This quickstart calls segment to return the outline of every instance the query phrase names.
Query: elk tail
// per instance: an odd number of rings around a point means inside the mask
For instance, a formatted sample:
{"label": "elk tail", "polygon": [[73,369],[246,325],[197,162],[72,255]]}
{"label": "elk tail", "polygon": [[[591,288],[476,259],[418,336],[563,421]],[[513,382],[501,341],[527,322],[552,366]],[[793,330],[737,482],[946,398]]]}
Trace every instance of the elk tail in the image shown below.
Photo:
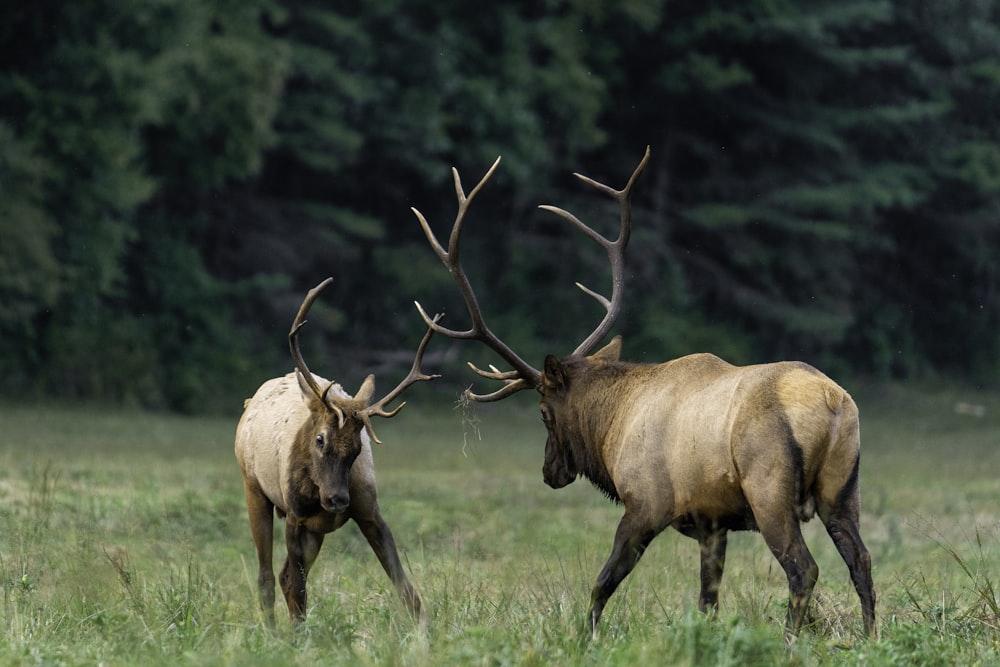
{"label": "elk tail", "polygon": [[836,414],[841,413],[846,393],[839,387],[831,384],[826,386],[824,389],[825,397],[827,405],[832,413]]}
{"label": "elk tail", "polygon": [[824,387],[824,394],[827,406],[831,413],[829,428],[829,441],[831,445],[835,445],[842,435],[840,432],[844,415],[844,406],[846,394],[840,387],[831,384]]}

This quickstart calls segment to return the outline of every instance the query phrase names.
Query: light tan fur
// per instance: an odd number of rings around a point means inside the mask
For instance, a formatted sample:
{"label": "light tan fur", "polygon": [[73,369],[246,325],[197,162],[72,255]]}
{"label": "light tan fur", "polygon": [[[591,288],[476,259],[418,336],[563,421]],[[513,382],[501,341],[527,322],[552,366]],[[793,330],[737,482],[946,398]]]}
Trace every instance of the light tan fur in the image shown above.
{"label": "light tan fur", "polygon": [[304,620],[307,610],[306,579],[326,536],[352,519],[361,531],[411,614],[426,623],[421,601],[403,570],[392,533],[378,506],[371,441],[379,442],[370,419],[375,416],[391,419],[406,403],[387,409],[411,384],[439,377],[422,373],[421,362],[433,332],[429,328],[418,345],[412,366],[402,381],[379,400],[373,401],[375,380],[370,374],[352,398],[341,387],[310,372],[298,343],[310,306],[333,279],[329,277],[307,292],[288,333],[289,349],[296,371],[264,383],[250,400],[244,401],[244,412],[237,427],[234,452],[242,471],[250,526],[258,558],[258,585],[261,607],[270,626],[274,623],[275,579],[272,566],[274,513],[284,518],[287,556],[278,577],[292,621]]}
{"label": "light tan fur", "polygon": [[[237,428],[235,454],[247,482],[258,487],[282,515],[289,513],[289,473],[293,460],[293,445],[298,429],[309,418],[309,408],[293,373],[266,381],[248,402]],[[363,430],[360,435],[362,448],[349,473],[351,502],[369,506],[377,500],[375,472],[369,436]],[[330,532],[339,527],[350,517],[346,514],[331,516],[318,515],[307,519],[307,525]],[[334,384],[330,394],[346,399],[352,398],[338,385]],[[314,374],[321,387],[331,382]]]}
{"label": "light tan fur", "polygon": [[[360,528],[410,612],[422,622],[427,622],[419,597],[403,571],[391,531],[380,514],[370,439],[363,422],[355,415],[369,406],[373,384],[369,378],[353,399],[336,384],[329,389],[327,401],[336,401],[346,415],[342,428],[337,415],[327,411],[306,383],[298,382],[295,372],[266,381],[246,404],[235,435],[235,456],[242,470],[250,522],[259,561],[259,588],[261,605],[268,623],[273,625],[275,579],[272,568],[273,515],[285,518],[287,557],[279,578],[292,621],[301,621],[306,615],[306,578],[325,537],[352,519]],[[359,447],[347,474],[347,504],[342,508],[333,507],[322,494],[338,490],[309,464],[317,433],[326,433],[328,456],[342,456],[355,445]],[[315,386],[326,388],[331,382],[314,374]]]}

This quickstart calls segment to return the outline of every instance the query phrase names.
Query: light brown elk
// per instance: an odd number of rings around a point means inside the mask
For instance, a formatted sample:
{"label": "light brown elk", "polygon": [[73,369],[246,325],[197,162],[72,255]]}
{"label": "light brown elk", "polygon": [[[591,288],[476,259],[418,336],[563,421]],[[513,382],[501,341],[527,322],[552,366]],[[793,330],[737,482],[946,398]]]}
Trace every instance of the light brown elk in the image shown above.
{"label": "light brown elk", "polygon": [[275,581],[272,566],[273,512],[284,518],[287,554],[279,579],[291,619],[296,622],[306,618],[306,579],[327,534],[338,529],[351,519],[357,524],[412,615],[424,622],[421,600],[403,570],[392,534],[379,509],[370,441],[380,442],[373,431],[371,417],[394,417],[405,403],[388,412],[385,408],[415,382],[439,377],[422,374],[419,366],[432,333],[430,328],[419,345],[411,370],[404,380],[383,398],[373,403],[374,377],[369,375],[353,398],[338,385],[310,372],[299,349],[298,336],[312,303],[332,279],[328,279],[308,292],[289,331],[289,344],[296,371],[267,381],[247,401],[236,432],[235,453],[242,470],[250,525],[258,557],[260,603],[269,624],[274,625]]}
{"label": "light brown elk", "polygon": [[790,595],[786,628],[791,638],[802,626],[819,570],[802,537],[799,525],[817,512],[848,568],[860,600],[865,634],[873,633],[875,600],[869,555],[859,534],[859,432],[857,407],[847,392],[817,370],[803,363],[787,362],[738,367],[709,354],[694,354],[660,364],[632,364],[619,360],[621,342],[619,336],[594,354],[589,353],[611,329],[621,307],[624,277],[623,256],[631,231],[631,190],[649,158],[649,149],[621,191],[576,174],[579,178],[619,202],[621,230],[616,241],[607,240],[566,210],[542,206],[565,219],[606,250],[611,264],[613,288],[610,300],[578,284],[607,309],[602,322],[567,358],[546,357],[542,372],[530,366],[488,328],[460,260],[460,233],[471,202],[498,166],[499,159],[466,197],[458,173],[453,169],[458,206],[447,249],[438,242],[426,219],[414,209],[432,247],[457,282],[471,317],[472,327],[465,331],[446,329],[417,306],[430,328],[451,338],[481,341],[514,368],[509,371],[471,369],[484,377],[505,383],[491,395],[468,394],[474,401],[495,401],[532,387],[541,394],[540,414],[548,432],[542,478],[552,488],[561,488],[582,475],[624,508],[610,555],[593,588],[587,629],[594,634],[607,601],[637,562],[654,537],[669,526],[699,542],[701,560],[699,609],[716,611],[729,530],[758,530],[787,575]]}

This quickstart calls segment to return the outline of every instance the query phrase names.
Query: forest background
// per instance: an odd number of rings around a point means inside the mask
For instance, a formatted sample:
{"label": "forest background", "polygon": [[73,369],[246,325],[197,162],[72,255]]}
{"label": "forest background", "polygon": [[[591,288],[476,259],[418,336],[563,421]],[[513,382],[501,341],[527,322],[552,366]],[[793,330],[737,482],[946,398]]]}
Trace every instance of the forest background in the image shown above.
{"label": "forest background", "polygon": [[[330,274],[336,280],[311,315],[306,355],[314,369],[353,388],[370,371],[392,386],[424,330],[412,300],[446,314],[445,325],[463,329],[468,321],[455,288],[408,209],[419,208],[443,238],[456,214],[450,167],[456,166],[469,188],[501,154],[501,168],[469,212],[463,257],[493,329],[528,360],[570,352],[603,314],[574,284],[608,292],[608,261],[590,241],[537,204],[559,204],[608,235],[615,233],[616,211],[570,176],[575,170],[620,188],[649,144],[652,160],[637,187],[624,310],[618,325],[629,360],[654,361],[707,350],[740,364],[795,357],[813,363],[841,381],[854,377],[960,382],[997,388],[1000,372],[1000,0],[697,0],[542,0],[478,3],[443,0],[312,2],[170,0],[39,2],[0,5],[0,397],[94,400],[180,411],[236,411],[262,380],[290,368],[285,335],[304,292]],[[457,364],[484,351],[436,339],[424,367],[470,381]]]}

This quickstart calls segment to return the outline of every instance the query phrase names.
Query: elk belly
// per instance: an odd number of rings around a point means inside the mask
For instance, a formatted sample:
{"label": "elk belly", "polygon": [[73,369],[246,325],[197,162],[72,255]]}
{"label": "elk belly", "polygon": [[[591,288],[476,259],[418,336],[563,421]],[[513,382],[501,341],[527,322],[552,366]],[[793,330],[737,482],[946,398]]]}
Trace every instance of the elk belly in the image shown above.
{"label": "elk belly", "polygon": [[713,471],[706,471],[695,477],[688,478],[683,486],[675,485],[675,512],[676,516],[691,515],[699,515],[708,519],[717,520],[736,515],[744,515],[747,503],[739,484],[730,470],[717,469]]}
{"label": "elk belly", "polygon": [[738,473],[734,467],[727,440],[710,431],[702,431],[703,435],[691,435],[686,439],[677,438],[678,442],[670,448],[669,465],[670,475],[673,480],[676,515],[697,514],[713,520],[734,514],[743,514],[746,503]]}

